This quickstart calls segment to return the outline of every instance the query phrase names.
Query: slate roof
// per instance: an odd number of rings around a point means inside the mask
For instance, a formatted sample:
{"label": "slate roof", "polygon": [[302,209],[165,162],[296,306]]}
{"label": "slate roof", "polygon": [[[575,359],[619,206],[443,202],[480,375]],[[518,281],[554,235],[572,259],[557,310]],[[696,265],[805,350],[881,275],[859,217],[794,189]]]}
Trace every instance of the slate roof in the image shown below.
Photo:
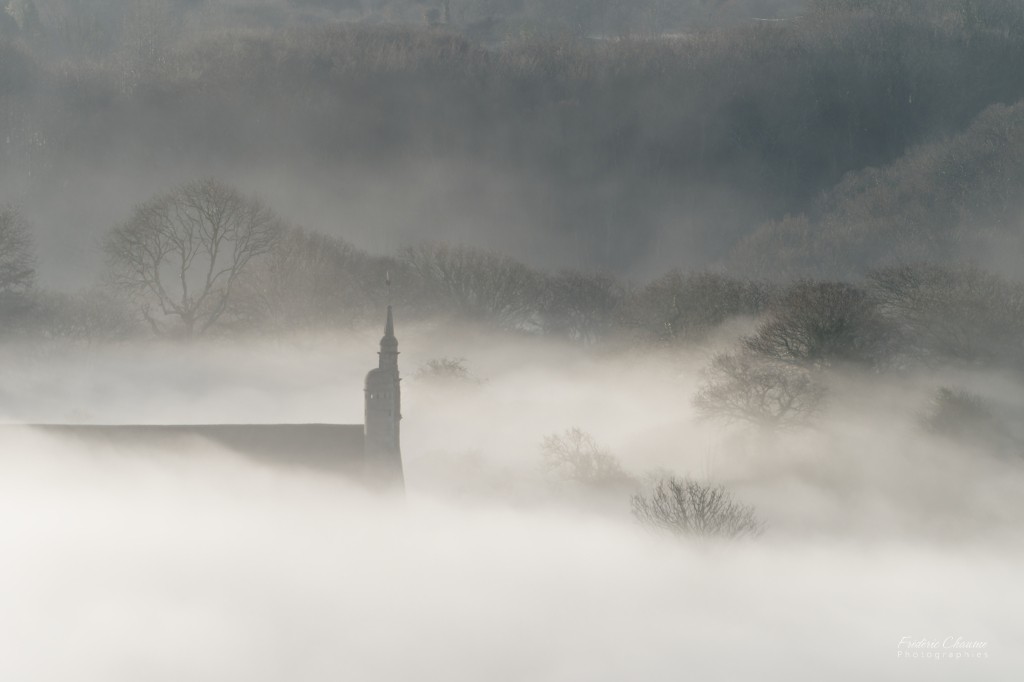
{"label": "slate roof", "polygon": [[163,425],[96,425],[32,424],[27,427],[57,436],[77,438],[120,447],[142,445],[173,449],[180,442],[183,454],[195,451],[193,439],[200,439],[258,461],[279,466],[308,468],[357,475],[362,471],[364,456],[364,427],[360,424],[225,424]]}

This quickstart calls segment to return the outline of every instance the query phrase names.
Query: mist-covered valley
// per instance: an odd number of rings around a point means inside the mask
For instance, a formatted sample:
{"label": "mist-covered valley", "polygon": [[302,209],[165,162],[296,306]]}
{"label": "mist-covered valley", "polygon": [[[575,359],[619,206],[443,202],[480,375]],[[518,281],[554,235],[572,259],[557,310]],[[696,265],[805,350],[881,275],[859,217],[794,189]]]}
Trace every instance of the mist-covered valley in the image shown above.
{"label": "mist-covered valley", "polygon": [[[0,547],[0,678],[15,680],[678,680],[1015,680],[1024,672],[1021,573],[1024,563],[1024,294],[1021,190],[1024,186],[1024,8],[1014,0],[782,0],[707,2],[527,0],[0,0]],[[189,426],[350,425],[369,435],[381,389],[390,401],[400,485],[384,489],[299,456],[307,442],[265,458]],[[118,427],[182,427],[159,438],[117,436]]]}
{"label": "mist-covered valley", "polygon": [[[404,347],[403,444],[407,494],[403,503],[313,470],[260,463],[196,440],[172,448],[83,443],[16,426],[5,427],[3,472],[4,612],[4,677],[23,679],[280,679],[405,679],[412,675],[456,679],[676,679],[681,664],[703,679],[768,678],[1005,679],[1019,672],[1021,462],[980,442],[939,435],[922,424],[938,382],[974,381],[1019,407],[1020,384],[974,372],[846,380],[813,429],[767,430],[700,420],[691,405],[706,354],[589,355],[561,344],[398,325]],[[18,350],[5,358],[4,414],[21,421],[82,423],[359,421],[361,410],[360,380],[378,336],[372,328],[360,334],[260,342]],[[631,517],[630,498],[666,475],[723,485],[767,523],[761,536],[737,541],[688,539],[647,529]],[[545,467],[544,440],[575,427],[590,434],[632,480],[609,480],[582,475],[584,468]],[[980,651],[940,647],[949,658],[910,659],[902,638],[988,642]],[[438,354],[470,348],[469,377],[418,372]]]}

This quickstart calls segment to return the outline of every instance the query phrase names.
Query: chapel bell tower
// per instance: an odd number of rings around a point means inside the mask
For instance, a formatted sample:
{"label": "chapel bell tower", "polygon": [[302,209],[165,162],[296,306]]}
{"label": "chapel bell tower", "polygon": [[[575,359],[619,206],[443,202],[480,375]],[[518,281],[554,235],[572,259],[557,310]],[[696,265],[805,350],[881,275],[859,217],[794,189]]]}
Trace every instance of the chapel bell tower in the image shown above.
{"label": "chapel bell tower", "polygon": [[400,424],[401,416],[400,379],[398,367],[398,342],[394,334],[393,308],[388,304],[384,334],[380,341],[379,366],[367,374],[365,385],[365,430],[364,437],[367,472],[371,480],[383,485],[402,487],[404,483],[400,447]]}

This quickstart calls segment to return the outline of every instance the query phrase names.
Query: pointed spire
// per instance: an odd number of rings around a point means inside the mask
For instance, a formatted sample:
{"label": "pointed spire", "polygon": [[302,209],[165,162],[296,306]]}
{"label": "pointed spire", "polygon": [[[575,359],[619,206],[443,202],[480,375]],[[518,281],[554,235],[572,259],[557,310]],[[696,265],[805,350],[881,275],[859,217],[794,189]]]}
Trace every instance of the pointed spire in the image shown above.
{"label": "pointed spire", "polygon": [[393,319],[392,306],[389,304],[387,307],[387,313],[385,330],[384,335],[385,339],[394,339],[394,324]]}
{"label": "pointed spire", "polygon": [[384,335],[381,339],[379,356],[381,369],[389,369],[397,371],[398,341],[394,334],[394,325],[392,308],[389,304],[387,308],[387,315]]}
{"label": "pointed spire", "polygon": [[390,271],[386,271],[386,275],[387,297],[388,295],[387,314],[384,335],[381,339],[380,344],[380,368],[397,370],[398,342],[394,333],[394,324],[391,300],[391,282]]}

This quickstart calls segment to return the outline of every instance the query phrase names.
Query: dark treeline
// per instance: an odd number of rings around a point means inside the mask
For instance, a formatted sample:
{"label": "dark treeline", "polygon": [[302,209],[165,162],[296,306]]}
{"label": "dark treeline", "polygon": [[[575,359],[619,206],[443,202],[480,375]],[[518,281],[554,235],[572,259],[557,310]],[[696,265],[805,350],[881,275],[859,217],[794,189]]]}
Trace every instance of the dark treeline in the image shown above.
{"label": "dark treeline", "polygon": [[348,329],[379,323],[382,307],[392,299],[406,321],[472,325],[494,332],[547,337],[598,349],[710,347],[740,336],[739,355],[718,369],[743,372],[795,367],[799,374],[844,366],[874,371],[933,366],[1024,368],[1024,284],[973,267],[920,264],[877,268],[857,283],[804,279],[785,285],[710,272],[686,273],[675,270],[642,284],[603,273],[537,270],[499,253],[443,243],[426,243],[388,255],[369,254],[340,239],[286,224],[262,202],[216,180],[196,181],[138,205],[130,219],[110,229],[104,242],[107,264],[99,287],[73,295],[50,292],[35,285],[30,230],[14,208],[0,209],[0,318],[5,339],[61,339],[90,342],[158,337],[233,336]]}
{"label": "dark treeline", "polygon": [[[510,189],[539,242],[522,245],[513,254],[522,259],[635,272],[644,264],[657,270],[719,266],[760,276],[856,276],[899,257],[949,263],[968,247],[981,259],[1015,222],[1021,176],[1012,163],[1020,146],[1024,89],[1024,6],[1014,0],[826,0],[804,3],[800,17],[778,22],[748,22],[671,37],[604,39],[524,33],[498,43],[480,43],[454,18],[436,27],[349,23],[240,30],[197,28],[205,3],[133,3],[108,31],[98,18],[40,11],[33,20],[8,14],[0,49],[0,165],[5,179],[40,200],[84,169],[191,168],[305,167],[325,175],[355,169],[364,176],[388,178],[417,164],[449,169],[460,192],[412,210],[420,234],[434,235],[480,192],[473,179],[486,168]],[[511,225],[479,222],[471,243],[495,244]]]}
{"label": "dark treeline", "polygon": [[763,275],[785,272],[826,276],[858,277],[865,264],[927,260],[954,262],[966,260],[981,261],[1008,273],[1018,272],[1024,245],[1021,230],[1024,201],[1020,191],[1024,184],[1024,103],[1011,106],[994,105],[981,114],[963,133],[940,142],[916,147],[891,165],[851,173],[813,203],[807,214],[770,222],[745,239],[731,255],[735,267]]}

